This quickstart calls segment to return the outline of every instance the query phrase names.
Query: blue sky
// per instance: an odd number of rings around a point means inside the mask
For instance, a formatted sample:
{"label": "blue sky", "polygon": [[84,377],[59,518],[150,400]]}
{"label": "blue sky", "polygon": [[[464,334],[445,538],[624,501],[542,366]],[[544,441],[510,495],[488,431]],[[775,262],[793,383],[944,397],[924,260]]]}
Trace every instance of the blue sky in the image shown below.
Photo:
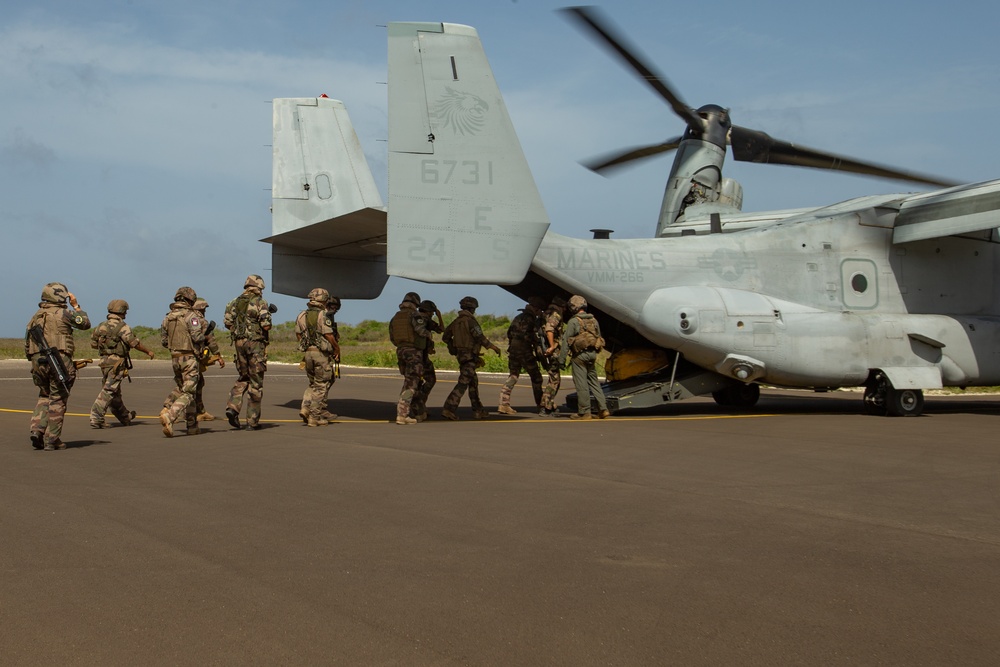
{"label": "blue sky", "polygon": [[[129,323],[157,327],[178,285],[191,285],[212,304],[208,315],[220,320],[225,302],[237,295],[248,272],[269,276],[270,247],[257,241],[270,235],[271,98],[328,94],[348,107],[380,189],[386,197],[386,30],[388,21],[442,21],[472,25],[479,31],[556,232],[584,237],[592,227],[610,227],[622,238],[653,234],[670,158],[655,159],[606,179],[586,171],[578,161],[624,147],[660,141],[683,132],[682,124],[654,94],[554,10],[563,4],[541,0],[308,2],[95,0],[84,3],[41,0],[6,9],[0,32],[0,195],[3,336],[21,336],[46,281],[64,281],[97,322],[113,297],[130,301]],[[606,13],[693,107],[712,102],[731,108],[734,122],[795,143],[964,181],[998,179],[1000,77],[993,33],[1000,11],[990,3],[815,3],[718,1],[714,3],[617,2],[603,4]],[[820,205],[866,194],[909,191],[908,185],[846,175],[728,162],[726,174],[744,184],[746,210]],[[421,285],[393,279],[377,301],[345,301],[339,320],[389,319],[403,292],[413,288],[450,310],[465,292],[479,296],[482,311],[513,314],[521,303],[498,288]],[[278,322],[293,318],[304,302],[267,291],[279,307]]]}

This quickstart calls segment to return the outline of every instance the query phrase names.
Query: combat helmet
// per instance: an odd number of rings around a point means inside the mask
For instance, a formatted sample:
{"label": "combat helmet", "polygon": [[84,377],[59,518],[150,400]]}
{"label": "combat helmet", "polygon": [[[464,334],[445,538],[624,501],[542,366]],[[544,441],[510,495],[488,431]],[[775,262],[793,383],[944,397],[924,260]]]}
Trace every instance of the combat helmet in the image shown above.
{"label": "combat helmet", "polygon": [[265,284],[263,279],[260,275],[254,274],[250,274],[247,278],[244,285],[244,289],[251,287],[256,288],[260,290],[264,290]]}
{"label": "combat helmet", "polygon": [[403,297],[402,303],[410,303],[414,305],[419,305],[421,299],[418,293],[410,291]]}
{"label": "combat helmet", "polygon": [[120,299],[114,299],[109,302],[107,308],[107,313],[117,314],[123,316],[126,314],[129,308],[127,301]]}
{"label": "combat helmet", "polygon": [[45,285],[42,290],[41,299],[44,302],[60,304],[64,303],[68,297],[68,290],[64,284],[57,282],[52,282]]}
{"label": "combat helmet", "polygon": [[436,312],[437,307],[434,301],[428,300],[422,300],[418,306],[418,310],[423,312],[432,313]]}
{"label": "combat helmet", "polygon": [[321,288],[314,288],[308,293],[307,297],[310,302],[325,304],[329,301],[330,297],[328,290]]}
{"label": "combat helmet", "polygon": [[178,288],[173,299],[176,301],[185,301],[193,305],[197,298],[195,290],[188,286],[183,286]]}
{"label": "combat helmet", "polygon": [[579,295],[574,295],[569,299],[568,304],[570,311],[575,312],[585,310],[588,306],[587,302],[585,298]]}
{"label": "combat helmet", "polygon": [[330,309],[339,310],[341,306],[341,298],[331,295],[327,303],[327,308]]}
{"label": "combat helmet", "polygon": [[209,304],[203,299],[199,297],[195,301],[193,305],[193,309],[203,312],[209,307]]}
{"label": "combat helmet", "polygon": [[466,296],[461,299],[459,303],[461,309],[469,310],[471,311],[477,309],[479,306],[478,300],[471,296]]}

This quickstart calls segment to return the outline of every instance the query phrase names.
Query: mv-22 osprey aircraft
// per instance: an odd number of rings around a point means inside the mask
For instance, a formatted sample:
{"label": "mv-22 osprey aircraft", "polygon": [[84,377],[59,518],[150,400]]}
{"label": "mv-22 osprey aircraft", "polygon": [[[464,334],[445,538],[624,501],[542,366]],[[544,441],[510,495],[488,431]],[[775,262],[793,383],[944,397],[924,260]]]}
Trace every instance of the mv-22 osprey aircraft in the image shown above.
{"label": "mv-22 osprey aircraft", "polygon": [[382,203],[343,104],[326,98],[275,99],[272,244],[275,291],[301,296],[318,284],[349,298],[373,298],[381,292],[388,274],[434,283],[497,284],[521,297],[583,294],[598,317],[609,346],[607,397],[611,410],[652,406],[710,393],[721,406],[744,409],[757,403],[760,384],[821,390],[864,386],[863,407],[871,414],[910,416],[922,414],[924,389],[1000,384],[1000,300],[995,290],[1000,263],[1000,181],[948,187],[927,193],[869,196],[815,209],[744,214],[740,184],[721,175],[728,144],[737,160],[832,169],[939,186],[953,185],[942,180],[807,149],[731,123],[728,110],[713,104],[691,109],[592,9],[570,9],[569,14],[632,67],[687,125],[683,135],[660,144],[626,151],[592,165],[598,170],[675,149],[655,239],[572,238],[554,234],[476,31],[469,26],[441,23],[391,23],[388,28],[389,158],[388,211]]}

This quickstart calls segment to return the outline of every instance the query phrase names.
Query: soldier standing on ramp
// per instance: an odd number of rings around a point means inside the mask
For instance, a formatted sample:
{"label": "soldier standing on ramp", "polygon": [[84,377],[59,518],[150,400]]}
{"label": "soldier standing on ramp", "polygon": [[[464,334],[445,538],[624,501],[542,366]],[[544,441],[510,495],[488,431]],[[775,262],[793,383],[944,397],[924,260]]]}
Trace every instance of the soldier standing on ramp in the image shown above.
{"label": "soldier standing on ramp", "polygon": [[34,448],[49,451],[65,448],[61,435],[67,401],[76,377],[76,367],[73,362],[74,343],[72,329],[87,330],[91,325],[88,315],[80,308],[76,297],[62,283],[54,282],[43,287],[39,308],[26,325],[25,344],[25,356],[31,363],[32,382],[39,388],[39,397],[30,422],[30,440]]}
{"label": "soldier standing on ramp", "polygon": [[231,391],[226,410],[227,419],[233,428],[239,429],[244,395],[247,395],[247,430],[259,430],[264,375],[266,371],[268,333],[271,327],[271,309],[261,295],[265,285],[260,275],[252,274],[246,278],[243,293],[227,304],[224,317],[224,325],[230,332],[235,350],[235,361],[238,377]]}

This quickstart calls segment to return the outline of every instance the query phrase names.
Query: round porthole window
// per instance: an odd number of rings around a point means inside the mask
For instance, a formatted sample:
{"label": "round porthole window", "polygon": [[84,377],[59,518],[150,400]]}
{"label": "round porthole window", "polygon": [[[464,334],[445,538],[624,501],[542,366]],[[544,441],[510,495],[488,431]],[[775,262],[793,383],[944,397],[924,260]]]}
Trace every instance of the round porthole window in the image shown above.
{"label": "round porthole window", "polygon": [[856,273],[851,277],[851,286],[854,291],[859,294],[862,294],[866,292],[868,288],[868,281],[864,274]]}

